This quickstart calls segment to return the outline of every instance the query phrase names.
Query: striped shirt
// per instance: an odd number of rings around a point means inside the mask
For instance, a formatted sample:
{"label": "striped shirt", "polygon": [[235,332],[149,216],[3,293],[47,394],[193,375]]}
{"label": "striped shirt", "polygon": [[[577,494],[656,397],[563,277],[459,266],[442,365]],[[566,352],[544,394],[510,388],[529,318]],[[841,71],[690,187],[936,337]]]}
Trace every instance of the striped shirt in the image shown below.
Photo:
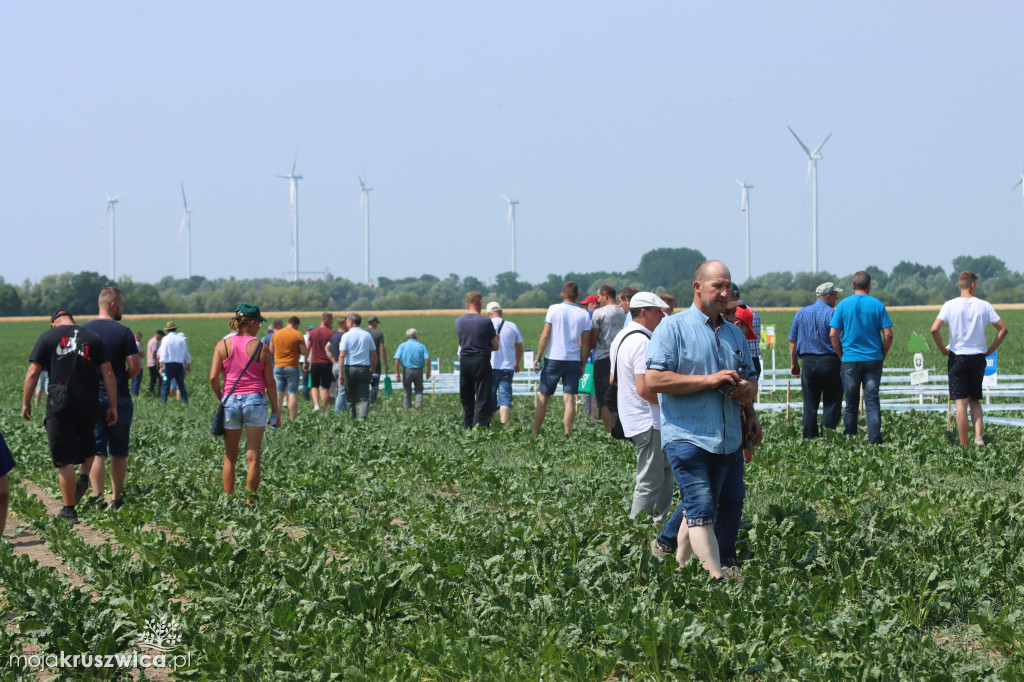
{"label": "striped shirt", "polygon": [[[755,380],[756,376],[748,344],[738,326],[721,321],[716,330],[711,320],[693,305],[688,309],[665,319],[654,330],[648,350],[647,368],[687,375],[709,375],[724,369],[738,370],[741,379]],[[691,443],[707,451],[720,454],[734,453],[740,446],[742,438],[739,403],[713,388],[683,395],[660,394],[662,442],[679,441]]]}
{"label": "striped shirt", "polygon": [[836,356],[835,351],[830,340],[830,324],[835,310],[824,300],[819,299],[813,304],[799,310],[794,317],[788,337],[789,340],[796,343],[796,348],[798,356],[809,355]]}

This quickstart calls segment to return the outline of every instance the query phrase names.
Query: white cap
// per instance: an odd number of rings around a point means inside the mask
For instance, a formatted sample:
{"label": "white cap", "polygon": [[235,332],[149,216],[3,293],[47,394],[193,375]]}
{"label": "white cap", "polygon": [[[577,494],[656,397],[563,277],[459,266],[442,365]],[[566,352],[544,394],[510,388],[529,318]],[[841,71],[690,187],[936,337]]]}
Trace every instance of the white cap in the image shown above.
{"label": "white cap", "polygon": [[629,303],[630,309],[641,308],[655,307],[667,310],[670,306],[658,296],[652,292],[642,291],[633,295]]}
{"label": "white cap", "polygon": [[495,301],[490,301],[486,306],[485,312],[489,313],[500,312],[503,310],[502,309],[499,303]]}

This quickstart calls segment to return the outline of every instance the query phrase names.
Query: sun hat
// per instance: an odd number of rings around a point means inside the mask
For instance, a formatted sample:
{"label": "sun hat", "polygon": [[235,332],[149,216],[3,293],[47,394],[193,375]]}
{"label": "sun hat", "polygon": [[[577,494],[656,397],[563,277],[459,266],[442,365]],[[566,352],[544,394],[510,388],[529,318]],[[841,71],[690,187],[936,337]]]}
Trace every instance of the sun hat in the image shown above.
{"label": "sun hat", "polygon": [[487,304],[486,309],[485,309],[487,313],[501,312],[502,308],[497,301],[492,301]]}
{"label": "sun hat", "polygon": [[176,323],[172,321],[168,321],[167,325],[166,326],[166,331],[170,332],[173,331],[177,331],[177,327]]}
{"label": "sun hat", "polygon": [[633,295],[629,304],[631,309],[638,308],[645,308],[656,307],[665,310],[669,309],[669,305],[657,295],[653,293],[645,291],[641,291]]}
{"label": "sun hat", "polygon": [[834,292],[837,293],[842,293],[843,289],[836,287],[833,282],[825,282],[818,286],[815,291],[816,295],[820,297]]}
{"label": "sun hat", "polygon": [[236,309],[235,314],[235,318],[256,318],[263,322],[267,321],[261,314],[259,307],[253,304],[244,303],[240,303]]}

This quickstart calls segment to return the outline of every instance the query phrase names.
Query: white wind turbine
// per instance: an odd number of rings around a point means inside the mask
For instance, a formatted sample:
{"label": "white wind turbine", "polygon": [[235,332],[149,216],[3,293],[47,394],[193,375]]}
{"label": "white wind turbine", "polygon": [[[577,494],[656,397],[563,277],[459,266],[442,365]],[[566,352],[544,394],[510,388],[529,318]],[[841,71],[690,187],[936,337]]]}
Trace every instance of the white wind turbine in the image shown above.
{"label": "white wind turbine", "polygon": [[513,273],[517,273],[516,258],[516,240],[515,207],[519,204],[518,200],[512,199],[505,195],[499,191],[499,195],[508,203],[507,228],[511,232],[512,244],[512,257],[511,261]]}
{"label": "white wind turbine", "polygon": [[298,217],[298,181],[304,177],[296,173],[298,150],[297,150],[290,175],[277,175],[277,177],[288,179],[290,183],[290,211],[292,219],[292,248],[291,253],[293,261],[293,281],[299,281],[299,259],[298,226],[299,222]]}
{"label": "white wind turbine", "polygon": [[361,175],[358,176],[361,188],[361,209],[365,208],[365,220],[364,224],[365,228],[365,258],[364,262],[365,272],[365,283],[370,284],[370,269],[369,264],[370,260],[370,232],[369,228],[370,222],[370,211],[369,192],[374,189],[366,185]]}
{"label": "white wind turbine", "polygon": [[812,272],[816,273],[818,270],[818,180],[817,161],[823,158],[819,152],[831,136],[832,132],[812,152],[795,133],[792,128],[787,126],[790,131],[801,147],[809,159],[808,172],[808,176],[813,171],[813,249]]}
{"label": "white wind turbine", "polygon": [[747,184],[746,179],[742,182],[733,177],[734,182],[741,186],[741,210],[744,214],[745,220],[746,244],[745,262],[746,266],[746,277],[748,281],[751,277],[750,258],[750,218],[749,195],[749,190],[753,188],[753,185]]}
{"label": "white wind turbine", "polygon": [[101,224],[101,231],[105,223],[106,217],[109,214],[111,218],[111,244],[110,251],[111,271],[110,280],[116,282],[115,251],[115,206],[118,202],[119,197],[123,196],[124,192],[122,191],[112,197],[106,195],[106,209],[104,216],[103,224]]}
{"label": "white wind turbine", "polygon": [[181,187],[184,207],[184,211],[181,224],[178,235],[178,242],[180,242],[183,231],[186,237],[186,278],[191,278],[191,213],[194,211],[188,206],[183,183],[181,183]]}

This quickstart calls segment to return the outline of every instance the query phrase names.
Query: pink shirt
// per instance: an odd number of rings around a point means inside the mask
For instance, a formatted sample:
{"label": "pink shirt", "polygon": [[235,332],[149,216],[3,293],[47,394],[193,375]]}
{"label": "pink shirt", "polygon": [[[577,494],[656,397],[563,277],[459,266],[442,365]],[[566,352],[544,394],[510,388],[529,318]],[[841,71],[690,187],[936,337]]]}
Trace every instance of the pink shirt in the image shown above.
{"label": "pink shirt", "polygon": [[223,389],[224,394],[231,390],[246,364],[250,363],[234,391],[231,395],[243,395],[257,393],[263,393],[266,389],[264,378],[264,369],[265,363],[255,360],[249,363],[249,356],[246,350],[246,345],[257,337],[234,335],[225,340],[230,344],[230,353],[222,365],[225,378]]}

